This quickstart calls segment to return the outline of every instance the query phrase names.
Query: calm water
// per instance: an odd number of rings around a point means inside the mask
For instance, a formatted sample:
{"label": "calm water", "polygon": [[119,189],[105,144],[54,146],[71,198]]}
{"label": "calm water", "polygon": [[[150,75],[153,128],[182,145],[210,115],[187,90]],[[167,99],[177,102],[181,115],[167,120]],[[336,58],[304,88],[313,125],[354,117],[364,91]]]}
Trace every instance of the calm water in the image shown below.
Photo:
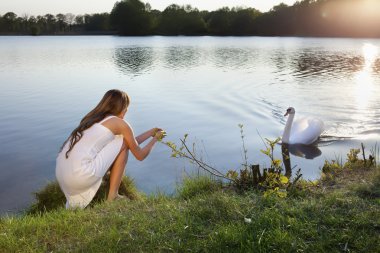
{"label": "calm water", "polygon": [[[351,147],[358,147],[362,141],[370,150],[380,138],[380,103],[380,40],[356,39],[276,38],[246,37],[135,37],[131,38],[109,37],[0,37],[0,213],[15,212],[29,205],[33,198],[32,193],[45,185],[50,180],[55,180],[55,160],[59,147],[84,115],[93,108],[107,89],[117,88],[127,91],[133,100],[126,118],[138,133],[156,126],[164,128],[168,133],[167,140],[177,142],[185,133],[189,133],[189,142],[195,142],[202,158],[223,171],[239,167],[242,162],[242,148],[238,124],[243,123],[249,162],[265,165],[270,162],[259,152],[264,146],[260,137],[274,139],[282,134],[286,118],[282,116],[289,105],[296,108],[296,117],[300,115],[318,117],[325,122],[326,130],[319,147],[312,150],[295,150],[291,156],[291,163],[301,169],[305,178],[312,179],[318,178],[324,160],[344,156]],[[139,163],[131,155],[127,167],[127,175],[133,177],[139,189],[148,193],[160,191],[172,193],[185,174],[196,170],[188,162],[171,158],[168,148],[159,144],[145,161]]]}

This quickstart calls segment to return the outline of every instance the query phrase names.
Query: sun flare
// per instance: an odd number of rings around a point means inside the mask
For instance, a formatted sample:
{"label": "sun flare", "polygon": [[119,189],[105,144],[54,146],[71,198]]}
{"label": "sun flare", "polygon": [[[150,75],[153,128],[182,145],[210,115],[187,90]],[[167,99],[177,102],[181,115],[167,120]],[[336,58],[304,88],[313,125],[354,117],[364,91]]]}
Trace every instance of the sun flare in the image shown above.
{"label": "sun flare", "polygon": [[374,45],[369,43],[365,43],[362,48],[362,51],[364,59],[364,66],[362,70],[355,75],[356,83],[355,96],[358,108],[361,109],[366,109],[368,105],[368,102],[372,95],[373,91],[373,82],[374,82],[372,74],[372,66],[376,60],[378,53],[378,47],[374,46]]}
{"label": "sun flare", "polygon": [[365,43],[362,48],[363,56],[365,61],[365,65],[366,67],[370,67],[375,61],[377,57],[378,53],[378,47],[374,46],[374,45],[369,43]]}

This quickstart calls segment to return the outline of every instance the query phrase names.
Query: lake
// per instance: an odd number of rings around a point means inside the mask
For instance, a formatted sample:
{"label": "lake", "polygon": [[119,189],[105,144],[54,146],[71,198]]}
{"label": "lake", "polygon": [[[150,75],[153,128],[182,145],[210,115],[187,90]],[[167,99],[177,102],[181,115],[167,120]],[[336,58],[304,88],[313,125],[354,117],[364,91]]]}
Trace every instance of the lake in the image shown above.
{"label": "lake", "polygon": [[[136,134],[157,126],[165,129],[169,135],[165,139],[177,143],[185,134],[189,134],[188,144],[194,143],[199,156],[204,160],[224,172],[230,169],[239,169],[244,161],[239,124],[243,124],[248,160],[251,164],[270,165],[269,160],[259,150],[265,148],[262,138],[275,139],[282,135],[286,119],[283,115],[289,106],[296,108],[296,116],[310,116],[322,119],[325,124],[325,131],[318,147],[307,150],[294,150],[290,156],[292,166],[300,167],[304,178],[312,180],[320,177],[320,169],[326,159],[344,159],[350,148],[358,148],[363,141],[368,155],[380,139],[380,40],[362,39],[253,37],[130,37],[100,36],[12,37],[2,36],[0,40],[0,213],[16,213],[29,205],[33,200],[33,193],[55,178],[55,159],[61,145],[85,114],[93,108],[107,90],[115,88],[126,91],[131,96],[131,105],[125,119],[132,125]],[[173,193],[183,177],[197,172],[196,168],[187,161],[170,157],[171,152],[168,147],[158,143],[147,160],[139,162],[131,155],[127,165],[126,174],[132,177],[140,190],[150,194],[158,192]],[[281,147],[276,147],[276,156],[280,159]]]}

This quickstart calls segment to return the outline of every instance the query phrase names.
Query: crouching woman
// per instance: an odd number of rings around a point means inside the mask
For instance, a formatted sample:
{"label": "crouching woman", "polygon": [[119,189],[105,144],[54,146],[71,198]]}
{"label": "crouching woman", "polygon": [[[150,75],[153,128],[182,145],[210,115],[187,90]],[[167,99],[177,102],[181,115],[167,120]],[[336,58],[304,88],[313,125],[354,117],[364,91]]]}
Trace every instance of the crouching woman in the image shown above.
{"label": "crouching woman", "polygon": [[[160,139],[164,137],[165,133],[161,128],[153,128],[136,137],[131,126],[123,119],[127,111],[130,101],[127,93],[119,90],[109,90],[103,97],[97,106],[86,115],[81,121],[78,127],[74,129],[63,145],[59,154],[56,160],[56,176],[59,184],[67,199],[66,208],[83,208],[87,206],[94,197],[100,186],[103,178],[107,171],[110,170],[110,183],[107,200],[110,201],[123,197],[118,194],[118,191],[128,158],[129,151],[140,161],[144,160],[149,154],[156,142]],[[149,138],[151,140],[143,147],[138,146]]]}

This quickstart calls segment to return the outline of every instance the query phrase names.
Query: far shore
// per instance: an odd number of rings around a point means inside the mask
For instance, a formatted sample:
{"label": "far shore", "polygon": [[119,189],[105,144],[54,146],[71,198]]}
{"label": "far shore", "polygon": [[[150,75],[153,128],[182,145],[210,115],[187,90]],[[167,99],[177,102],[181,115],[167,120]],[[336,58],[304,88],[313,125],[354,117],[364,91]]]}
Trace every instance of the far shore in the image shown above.
{"label": "far shore", "polygon": [[131,37],[150,37],[154,36],[171,37],[234,37],[238,38],[251,37],[266,37],[270,38],[270,37],[293,38],[291,37],[298,38],[310,38],[333,39],[380,39],[380,37],[362,37],[356,36],[358,37],[352,36],[324,36],[312,35],[308,36],[302,35],[214,35],[210,34],[192,35],[170,35],[158,34],[136,35],[122,35],[115,31],[90,31],[88,32],[70,32],[50,34],[39,34],[33,35],[35,34],[21,33],[0,33],[0,37],[11,36],[18,37],[16,36],[24,37],[29,36],[33,36],[37,37],[42,36],[46,37],[47,36],[51,37],[58,36],[56,37],[63,36],[108,36]]}

